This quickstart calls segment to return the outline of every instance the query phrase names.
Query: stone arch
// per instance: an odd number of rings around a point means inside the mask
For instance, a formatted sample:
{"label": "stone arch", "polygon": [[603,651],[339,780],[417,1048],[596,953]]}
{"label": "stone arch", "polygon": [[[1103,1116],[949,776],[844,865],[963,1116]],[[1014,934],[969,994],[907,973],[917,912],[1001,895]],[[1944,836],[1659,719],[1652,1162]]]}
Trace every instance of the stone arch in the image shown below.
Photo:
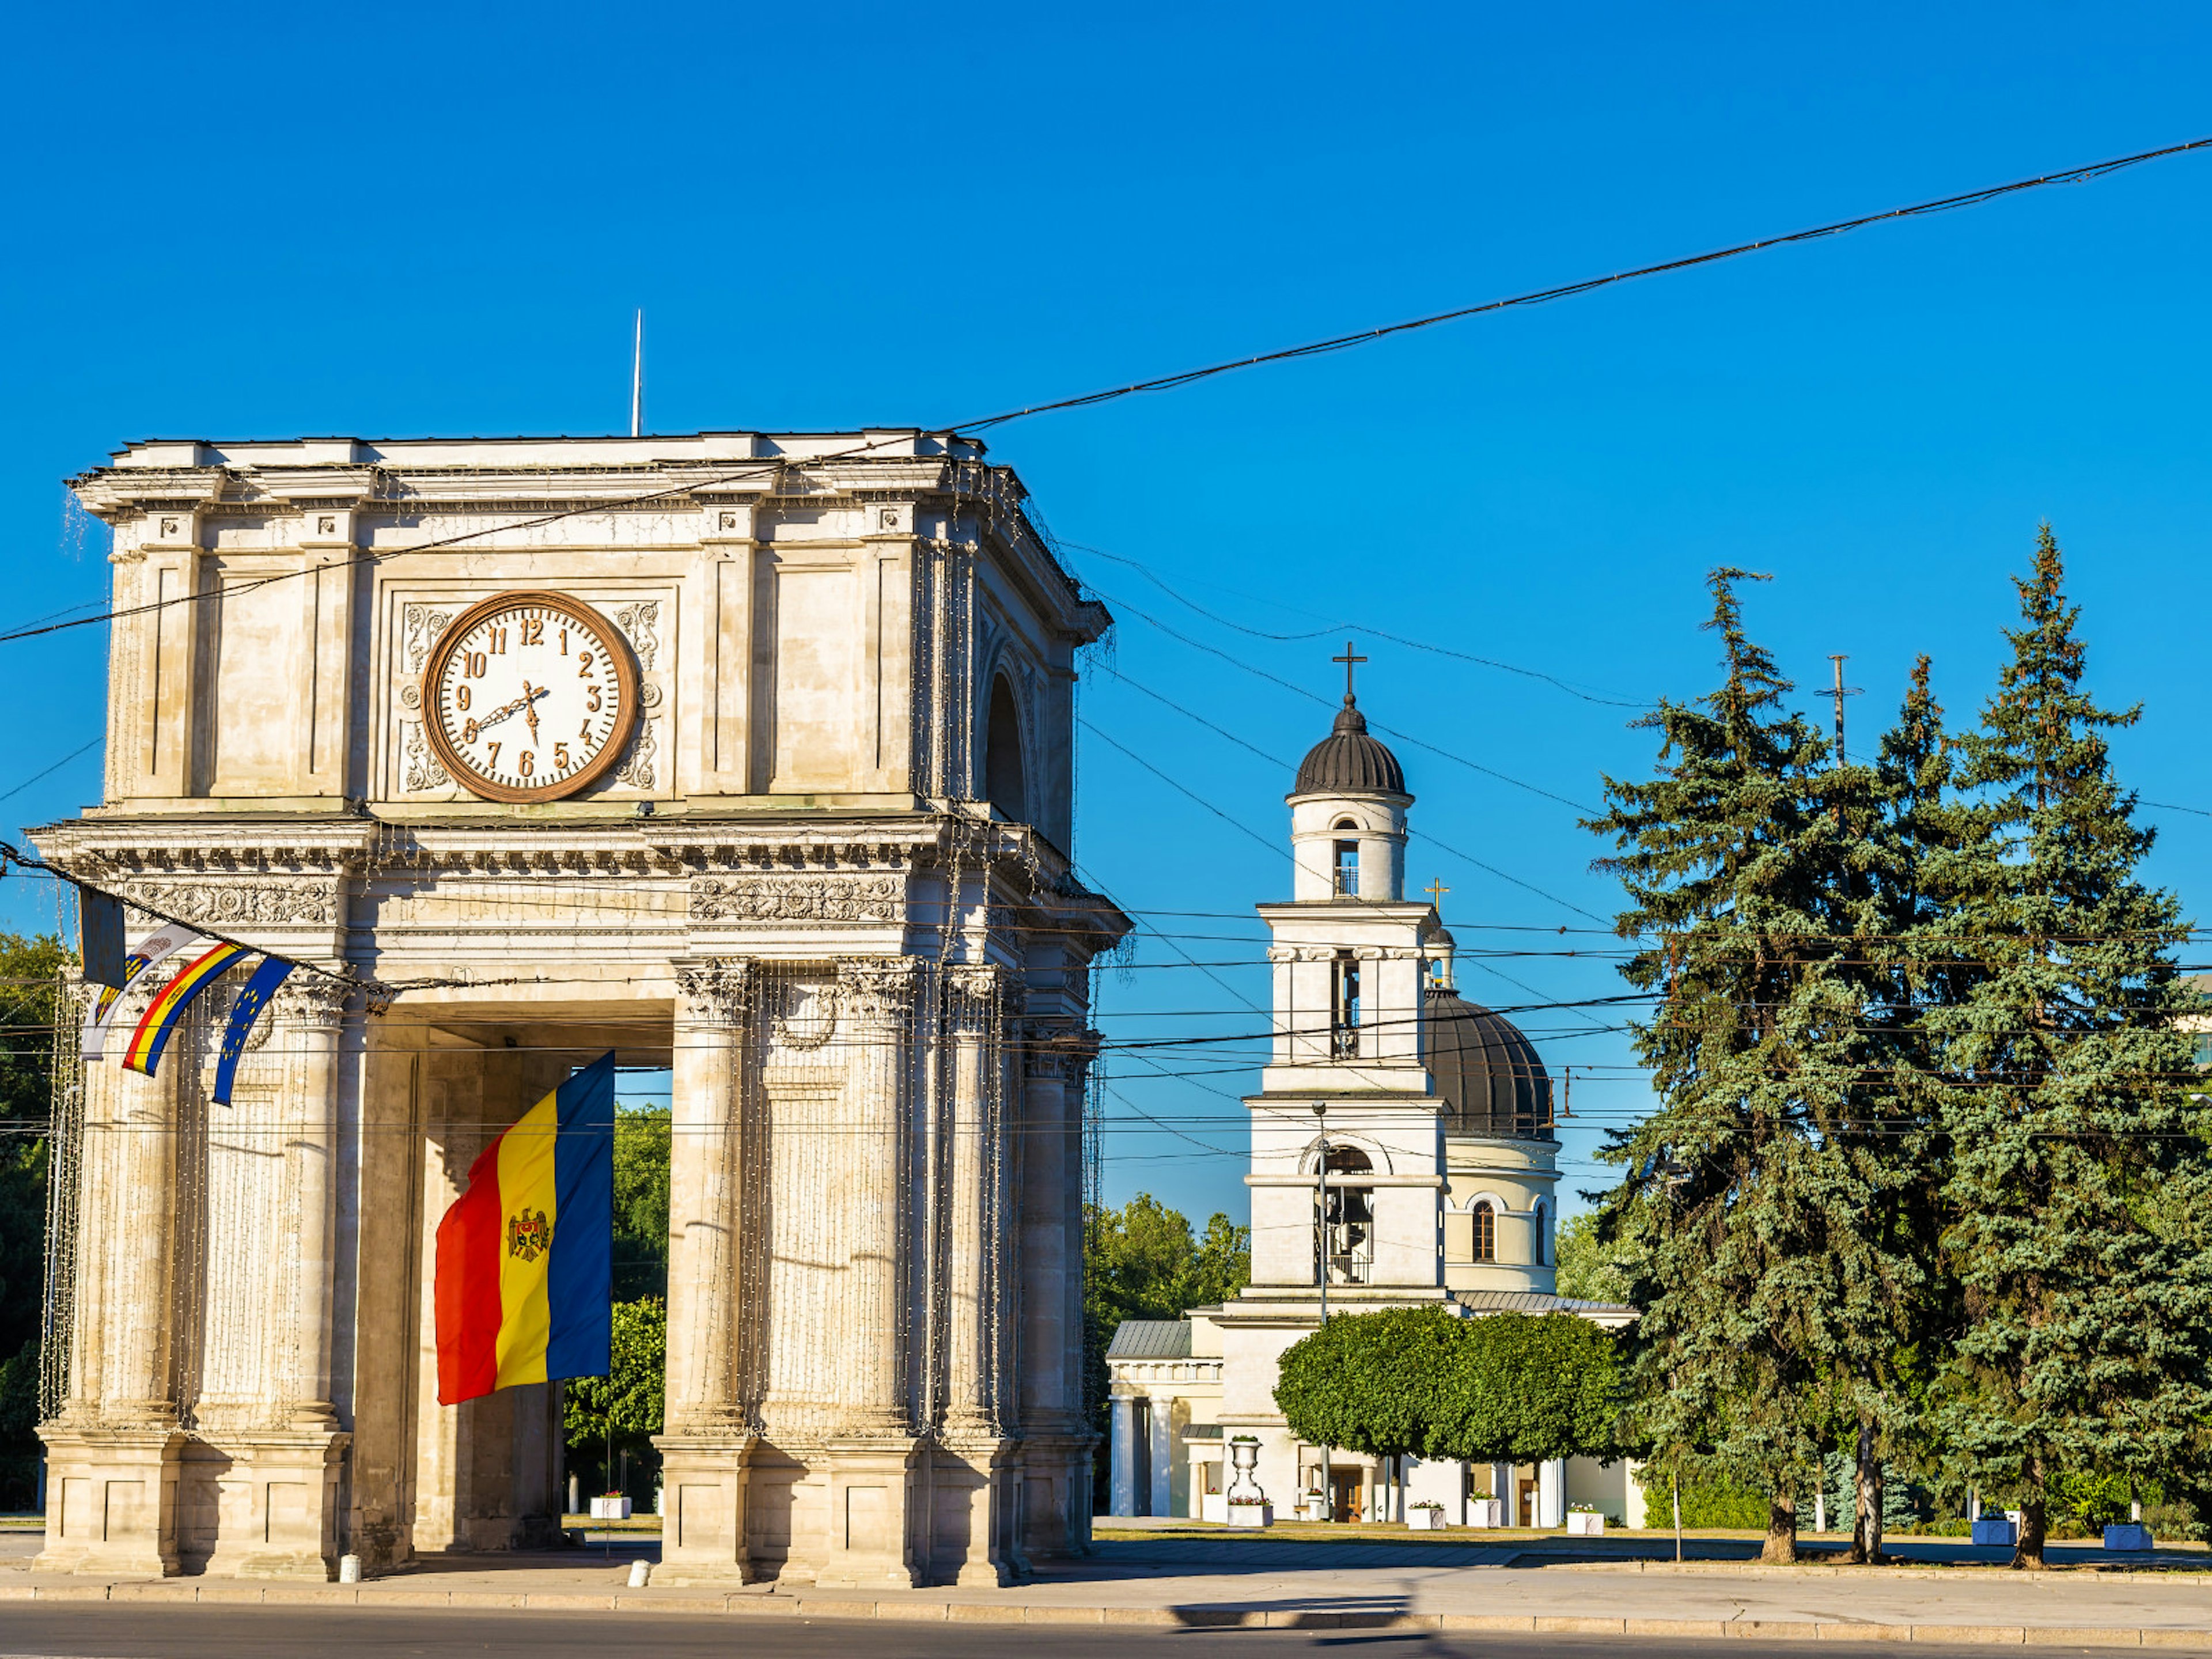
{"label": "stone arch", "polygon": [[[1370,1169],[1364,1172],[1384,1176],[1395,1173],[1388,1150],[1379,1142],[1367,1137],[1331,1131],[1326,1136],[1333,1155],[1341,1150],[1357,1151],[1367,1158]],[[1316,1135],[1301,1149],[1297,1167],[1300,1173],[1309,1176],[1317,1175],[1316,1153],[1322,1137]]]}
{"label": "stone arch", "polygon": [[984,779],[986,798],[1009,819],[1026,823],[1031,817],[1019,702],[1009,675],[1001,669],[993,678],[987,717]]}

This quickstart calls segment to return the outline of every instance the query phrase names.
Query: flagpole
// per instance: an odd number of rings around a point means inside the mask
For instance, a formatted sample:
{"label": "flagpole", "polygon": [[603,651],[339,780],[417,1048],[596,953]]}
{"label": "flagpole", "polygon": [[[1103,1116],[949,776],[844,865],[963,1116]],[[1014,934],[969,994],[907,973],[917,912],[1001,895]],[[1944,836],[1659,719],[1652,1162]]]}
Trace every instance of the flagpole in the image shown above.
{"label": "flagpole", "polygon": [[630,435],[635,438],[641,435],[642,339],[642,312],[641,307],[636,313],[634,346],[633,382],[630,421]]}

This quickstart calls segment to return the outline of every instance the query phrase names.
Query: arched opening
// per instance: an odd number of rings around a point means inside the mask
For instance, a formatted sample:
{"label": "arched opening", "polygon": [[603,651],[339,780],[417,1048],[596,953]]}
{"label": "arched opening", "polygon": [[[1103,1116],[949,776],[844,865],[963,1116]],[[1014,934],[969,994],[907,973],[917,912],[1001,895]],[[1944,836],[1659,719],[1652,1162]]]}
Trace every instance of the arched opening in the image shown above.
{"label": "arched opening", "polygon": [[1356,1058],[1358,1054],[1361,1018],[1360,963],[1349,950],[1339,951],[1332,964],[1331,1058],[1335,1059]]}
{"label": "arched opening", "polygon": [[1550,1234],[1548,1206],[1540,1201],[1534,1208],[1534,1263],[1540,1267],[1550,1265]]}
{"label": "arched opening", "polygon": [[1356,1183],[1359,1176],[1373,1175],[1373,1164],[1365,1152],[1354,1146],[1332,1146],[1327,1150],[1317,1251],[1324,1259],[1316,1264],[1316,1281],[1324,1261],[1329,1284],[1366,1284],[1371,1279],[1373,1251],[1373,1188],[1364,1184],[1339,1184],[1340,1178]]}
{"label": "arched opening", "polygon": [[1487,1200],[1479,1200],[1473,1207],[1473,1260],[1480,1262],[1496,1261],[1496,1207]]}
{"label": "arched opening", "polygon": [[987,799],[1008,819],[1026,823],[1030,815],[1018,712],[1012,687],[1004,674],[994,678],[988,714],[986,739],[985,788]]}
{"label": "arched opening", "polygon": [[1356,830],[1358,826],[1352,818],[1340,819],[1333,827],[1340,835],[1333,842],[1333,893],[1339,896],[1357,896],[1359,890],[1359,847],[1358,840],[1346,836],[1341,832]]}

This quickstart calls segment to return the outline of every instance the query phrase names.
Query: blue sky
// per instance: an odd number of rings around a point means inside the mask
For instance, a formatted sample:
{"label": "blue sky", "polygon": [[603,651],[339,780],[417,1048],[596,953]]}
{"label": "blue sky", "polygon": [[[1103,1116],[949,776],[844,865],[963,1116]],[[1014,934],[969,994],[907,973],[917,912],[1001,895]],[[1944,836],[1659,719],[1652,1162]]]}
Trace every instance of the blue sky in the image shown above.
{"label": "blue sky", "polygon": [[[102,538],[69,516],[59,480],[135,437],[611,432],[626,422],[630,313],[645,307],[653,429],[930,425],[2209,133],[2212,15],[2181,6],[1274,6],[738,9],[735,8],[30,9],[13,19],[0,78],[8,258],[0,261],[0,623],[25,621],[103,592]],[[2039,519],[2066,545],[2099,695],[2146,714],[2116,744],[2122,774],[2150,799],[2212,809],[2198,725],[2208,469],[2202,297],[2212,222],[2212,153],[1934,220],[1902,224],[994,433],[1079,573],[1121,607],[1112,656],[1083,686],[1083,717],[1267,840],[1282,836],[1287,772],[1144,695],[1149,687],[1291,764],[1327,727],[1327,708],[1170,635],[1159,623],[1328,698],[1346,623],[1544,672],[1607,698],[1695,694],[1714,674],[1700,577],[1717,562],[1771,571],[1752,624],[1805,684],[1850,652],[1855,731],[1871,737],[1923,648],[1955,720],[1986,696]],[[1441,878],[1462,945],[1545,952],[1603,941],[1541,933],[1612,907],[1571,805],[1651,759],[1621,707],[1363,634],[1362,704],[1376,717],[1544,795],[1405,744],[1417,828],[1554,896],[1547,898],[1416,842],[1414,884]],[[1103,983],[1103,1024],[1116,1036],[1254,1030],[1265,989],[1251,903],[1283,890],[1284,859],[1085,733],[1078,857],[1149,926],[1130,970]],[[1240,1070],[1166,1077],[1126,1056],[1110,1066],[1109,1197],[1150,1188],[1188,1211],[1242,1213]],[[2,791],[97,736],[106,641],[94,629],[3,647],[16,700],[0,758]],[[1467,968],[1463,988],[1498,1004],[1605,994],[1603,960],[1528,954]],[[1568,1184],[1595,1184],[1595,1126],[1640,1109],[1645,1086],[1618,1071],[1577,1075]],[[2212,817],[2161,811],[2154,872],[2202,916]],[[5,830],[69,813],[97,793],[96,754],[0,801]],[[1549,1012],[1525,1018],[1554,1068],[1620,1065],[1622,1037]],[[49,900],[11,880],[0,921],[33,926]]]}

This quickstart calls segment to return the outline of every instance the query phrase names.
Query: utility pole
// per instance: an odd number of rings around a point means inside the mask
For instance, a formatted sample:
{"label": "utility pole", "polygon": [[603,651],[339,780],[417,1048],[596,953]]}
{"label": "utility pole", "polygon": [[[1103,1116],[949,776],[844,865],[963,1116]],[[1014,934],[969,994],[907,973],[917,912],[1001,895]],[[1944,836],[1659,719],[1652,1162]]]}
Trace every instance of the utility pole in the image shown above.
{"label": "utility pole", "polygon": [[1844,700],[1848,696],[1861,695],[1861,688],[1847,688],[1844,683],[1844,665],[1849,653],[1830,653],[1830,659],[1833,666],[1833,682],[1832,690],[1834,704],[1834,728],[1837,766],[1841,767],[1846,763],[1844,738],[1845,730]]}
{"label": "utility pole", "polygon": [[[1317,1257],[1320,1326],[1325,1328],[1328,1314],[1327,1293],[1328,1268],[1328,1223],[1327,1199],[1328,1150],[1325,1130],[1326,1105],[1317,1103],[1315,1108],[1318,1128],[1316,1147],[1317,1185]],[[1321,1447],[1322,1510],[1324,1520],[1334,1520],[1334,1503],[1331,1449],[1325,1443]]]}

